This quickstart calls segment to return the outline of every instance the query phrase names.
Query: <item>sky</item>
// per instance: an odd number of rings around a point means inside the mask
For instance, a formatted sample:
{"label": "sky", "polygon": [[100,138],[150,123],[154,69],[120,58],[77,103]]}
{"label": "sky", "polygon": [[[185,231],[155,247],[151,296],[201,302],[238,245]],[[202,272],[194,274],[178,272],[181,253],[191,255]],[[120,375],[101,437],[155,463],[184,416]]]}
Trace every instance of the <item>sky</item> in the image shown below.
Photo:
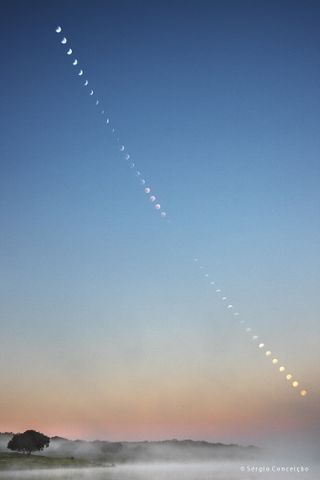
{"label": "sky", "polygon": [[[320,36],[320,7],[317,1],[204,1],[13,1],[1,1],[2,30],[0,183],[1,269],[0,431],[21,431],[33,427],[47,434],[92,439],[126,440],[188,438],[218,441],[260,442],[297,436],[319,439],[320,329],[318,319],[319,266]],[[308,392],[304,399],[257,347],[203,276],[207,271],[241,315]],[[129,169],[111,132],[82,82],[87,77],[131,156],[168,215],[163,220],[145,195],[133,168]],[[75,55],[86,74],[80,78],[72,62]],[[60,36],[54,31],[58,24],[64,29]],[[75,53],[70,57],[65,54],[70,45]],[[64,33],[69,44],[59,43]],[[199,271],[195,258],[206,268]]]}

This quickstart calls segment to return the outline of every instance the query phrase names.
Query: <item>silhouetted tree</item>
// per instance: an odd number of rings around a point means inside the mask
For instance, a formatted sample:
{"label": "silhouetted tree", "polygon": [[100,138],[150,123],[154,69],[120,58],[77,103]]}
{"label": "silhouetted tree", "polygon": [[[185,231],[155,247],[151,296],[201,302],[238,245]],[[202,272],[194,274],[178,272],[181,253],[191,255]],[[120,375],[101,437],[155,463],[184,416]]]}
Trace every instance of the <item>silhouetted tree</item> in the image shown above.
{"label": "silhouetted tree", "polygon": [[22,433],[15,434],[12,438],[8,443],[7,448],[11,450],[26,453],[30,455],[32,451],[38,451],[43,450],[44,447],[48,447],[50,442],[50,438],[39,432],[32,430],[28,430]]}

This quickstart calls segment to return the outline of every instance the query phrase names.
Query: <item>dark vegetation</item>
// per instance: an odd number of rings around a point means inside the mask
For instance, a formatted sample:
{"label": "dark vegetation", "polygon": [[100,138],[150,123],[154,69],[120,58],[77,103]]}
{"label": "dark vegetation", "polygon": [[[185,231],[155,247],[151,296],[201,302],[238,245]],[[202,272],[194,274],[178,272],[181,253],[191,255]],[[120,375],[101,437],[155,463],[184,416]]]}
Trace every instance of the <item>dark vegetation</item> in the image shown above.
{"label": "dark vegetation", "polygon": [[33,452],[38,451],[43,451],[44,447],[48,447],[50,443],[50,438],[43,434],[34,430],[28,430],[23,433],[18,433],[13,436],[8,443],[7,448],[13,451],[25,453],[29,455]]}

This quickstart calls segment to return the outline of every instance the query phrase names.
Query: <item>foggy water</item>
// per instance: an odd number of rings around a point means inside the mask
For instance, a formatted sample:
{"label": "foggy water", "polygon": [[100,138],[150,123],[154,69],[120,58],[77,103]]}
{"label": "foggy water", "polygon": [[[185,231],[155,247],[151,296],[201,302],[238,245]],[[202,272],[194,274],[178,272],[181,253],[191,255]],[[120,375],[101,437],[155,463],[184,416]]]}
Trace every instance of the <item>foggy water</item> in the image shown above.
{"label": "foggy water", "polygon": [[[0,472],[0,480],[16,479],[27,480],[79,480],[83,479],[102,480],[259,480],[266,480],[283,479],[294,480],[299,479],[318,480],[320,477],[320,470],[309,465],[310,469],[308,472],[275,472],[271,471],[267,472],[260,471],[252,472],[247,472],[247,465],[234,462],[223,463],[221,462],[206,464],[179,464],[133,465],[119,466],[104,468],[100,467],[94,468],[45,470]],[[275,466],[271,464],[264,465],[258,464],[250,464],[250,467],[254,466],[258,468],[262,468],[268,466],[270,469]],[[284,465],[299,467],[300,465],[296,464]],[[240,469],[241,467],[246,469],[243,473]]]}

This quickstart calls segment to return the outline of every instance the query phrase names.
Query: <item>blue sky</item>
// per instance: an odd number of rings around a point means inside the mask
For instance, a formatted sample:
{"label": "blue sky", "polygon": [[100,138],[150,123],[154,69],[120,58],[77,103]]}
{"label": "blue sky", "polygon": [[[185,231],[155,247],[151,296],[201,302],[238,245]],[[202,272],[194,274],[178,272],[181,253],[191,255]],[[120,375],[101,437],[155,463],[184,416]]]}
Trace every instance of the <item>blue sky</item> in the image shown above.
{"label": "blue sky", "polygon": [[[317,393],[319,372],[315,359],[320,333],[317,322],[319,274],[319,6],[317,2],[207,1],[64,2],[3,2],[2,54],[1,179],[2,331],[5,341],[2,358],[15,351],[16,362],[3,372],[10,388],[5,396],[7,422],[1,424],[12,429],[31,423],[28,408],[19,420],[10,396],[24,388],[19,365],[29,362],[38,364],[23,381],[37,388],[46,376],[71,399],[77,395],[67,380],[75,377],[80,392],[93,382],[96,387],[122,377],[124,384],[133,373],[139,378],[128,394],[138,399],[137,385],[147,388],[151,377],[159,386],[159,403],[170,404],[164,380],[174,364],[181,379],[198,364],[205,385],[219,384],[227,397],[241,395],[231,389],[239,377],[249,394],[259,397],[256,416],[260,418],[266,401],[300,409],[301,402],[231,320],[192,264],[192,257],[198,256],[250,325],[271,345],[310,390]],[[149,204],[132,171],[127,168],[114,141],[81,83],[54,30],[60,24],[128,150],[165,207],[171,222],[162,221]],[[254,435],[247,424],[235,434],[232,427],[211,433],[200,423],[183,430],[173,411],[169,427],[154,411],[143,430],[132,421],[137,414],[134,404],[126,426],[113,425],[113,437],[188,435],[201,437]],[[88,424],[83,425],[80,406],[66,431],[92,436],[108,434],[88,412]],[[55,432],[71,415],[66,401],[65,417],[60,413],[47,428]],[[195,378],[191,376],[190,385],[175,394],[177,399],[189,396]],[[36,362],[40,354],[46,357],[43,368]],[[226,397],[215,400],[221,406]],[[109,365],[100,372],[98,365]]]}

